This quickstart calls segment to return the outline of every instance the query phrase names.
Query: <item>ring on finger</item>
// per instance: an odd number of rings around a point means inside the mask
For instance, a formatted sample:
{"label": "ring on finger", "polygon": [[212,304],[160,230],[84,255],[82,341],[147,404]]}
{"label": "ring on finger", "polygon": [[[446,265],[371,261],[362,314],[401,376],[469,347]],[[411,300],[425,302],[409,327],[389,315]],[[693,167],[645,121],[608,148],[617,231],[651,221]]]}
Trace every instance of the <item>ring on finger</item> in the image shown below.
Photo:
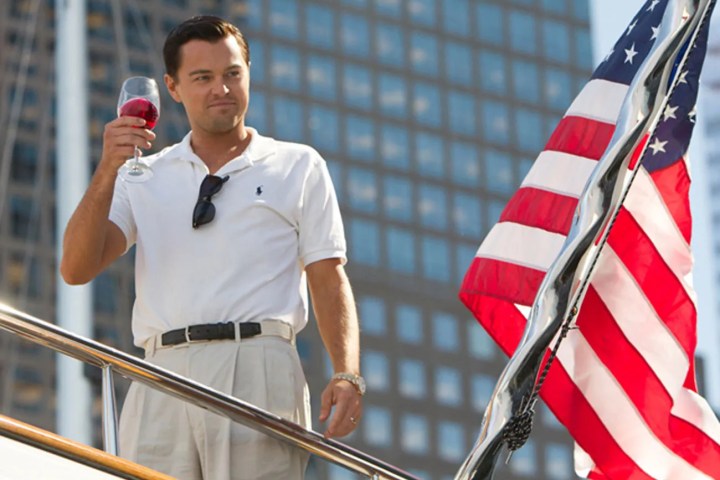
{"label": "ring on finger", "polygon": [[357,425],[358,421],[358,419],[352,416],[350,417],[350,421],[353,425]]}

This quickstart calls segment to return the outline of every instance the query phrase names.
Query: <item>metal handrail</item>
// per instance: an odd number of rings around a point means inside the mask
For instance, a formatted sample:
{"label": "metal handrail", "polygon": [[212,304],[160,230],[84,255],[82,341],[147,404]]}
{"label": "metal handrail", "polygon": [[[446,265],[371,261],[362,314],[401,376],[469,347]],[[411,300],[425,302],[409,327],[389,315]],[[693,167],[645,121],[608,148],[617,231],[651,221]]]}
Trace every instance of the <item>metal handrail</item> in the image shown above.
{"label": "metal handrail", "polygon": [[[76,359],[103,369],[105,390],[112,390],[112,384],[109,378],[111,369],[126,377],[208,410],[295,446],[348,469],[375,479],[418,480],[415,476],[337,441],[325,438],[320,434],[238,399],[210,388],[204,385],[92,340],[78,335],[0,303],[0,328],[14,333],[30,341],[47,347]],[[106,426],[106,441],[112,449],[113,434],[107,430],[115,426]],[[112,421],[116,418],[113,412]]]}

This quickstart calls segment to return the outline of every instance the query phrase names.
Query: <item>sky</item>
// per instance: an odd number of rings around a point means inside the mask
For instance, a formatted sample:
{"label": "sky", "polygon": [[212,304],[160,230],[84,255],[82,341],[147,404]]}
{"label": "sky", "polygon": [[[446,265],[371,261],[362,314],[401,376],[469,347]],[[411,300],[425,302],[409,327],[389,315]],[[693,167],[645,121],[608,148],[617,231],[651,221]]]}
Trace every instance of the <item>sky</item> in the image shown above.
{"label": "sky", "polygon": [[[706,396],[715,409],[720,409],[720,384],[717,380],[720,376],[720,327],[715,310],[717,293],[714,287],[711,256],[712,252],[710,221],[710,212],[702,206],[709,204],[708,185],[697,181],[707,177],[704,173],[706,167],[703,160],[705,149],[700,126],[702,122],[702,92],[698,109],[700,116],[700,121],[693,135],[690,152],[692,174],[694,181],[691,193],[691,207],[693,211],[693,254],[695,258],[694,283],[698,298],[698,352],[706,359],[706,380],[708,388]],[[591,28],[593,38],[594,56],[593,62],[596,66],[606,55],[640,8],[644,4],[644,0],[590,0]]]}

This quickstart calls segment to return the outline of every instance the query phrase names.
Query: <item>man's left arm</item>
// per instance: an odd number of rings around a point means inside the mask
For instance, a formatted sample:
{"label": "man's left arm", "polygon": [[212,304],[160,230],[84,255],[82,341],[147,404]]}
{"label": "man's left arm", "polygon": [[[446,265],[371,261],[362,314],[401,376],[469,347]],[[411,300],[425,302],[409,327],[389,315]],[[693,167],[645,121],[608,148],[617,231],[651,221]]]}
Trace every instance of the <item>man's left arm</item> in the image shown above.
{"label": "man's left arm", "polygon": [[[335,373],[360,374],[359,355],[359,328],[356,308],[350,284],[340,259],[331,258],[314,262],[306,266],[306,271],[316,319],[321,337],[331,359]],[[332,379],[322,394],[321,401],[320,422],[331,418],[325,433],[326,438],[344,436],[353,431],[362,413],[362,396],[356,385],[346,380]]]}

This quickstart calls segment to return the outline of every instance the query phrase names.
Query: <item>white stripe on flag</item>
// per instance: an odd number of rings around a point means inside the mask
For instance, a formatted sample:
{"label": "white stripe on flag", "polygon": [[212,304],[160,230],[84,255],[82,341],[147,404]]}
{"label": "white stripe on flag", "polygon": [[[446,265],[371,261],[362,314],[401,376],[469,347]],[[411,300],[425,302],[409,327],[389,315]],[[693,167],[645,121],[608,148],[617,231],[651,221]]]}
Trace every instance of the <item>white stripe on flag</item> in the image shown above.
{"label": "white stripe on flag", "polygon": [[[556,151],[543,151],[536,160],[522,183],[523,187],[532,187],[572,197],[579,198],[591,173],[597,164],[597,161],[578,156]],[[564,173],[558,176],[558,170]]]}
{"label": "white stripe on flag", "polygon": [[594,353],[591,347],[578,330],[572,330],[559,350],[558,358],[566,371],[598,416],[618,445],[641,469],[653,478],[693,480],[713,480],[708,476],[698,470],[670,450],[654,436],[638,413],[637,408],[624,394],[610,373]]}
{"label": "white stripe on flag", "polygon": [[[476,256],[498,260],[539,270],[546,271],[555,259],[563,244],[566,236],[511,222],[501,222],[494,225],[478,249]],[[528,248],[531,244],[532,248]]]}
{"label": "white stripe on flag", "polygon": [[692,271],[693,261],[690,249],[667,208],[649,174],[644,168],[640,168],[623,205],[629,211],[645,233],[652,241],[659,254],[681,283],[686,292],[696,305],[696,295],[692,287]]}
{"label": "white stripe on flag", "polygon": [[689,367],[689,362],[684,351],[659,317],[630,273],[607,243],[601,253],[601,258],[597,263],[592,279],[592,284],[605,305],[615,319],[623,319],[616,323],[627,339],[644,359],[670,395],[674,397],[681,388]]}
{"label": "white stripe on flag", "polygon": [[606,123],[615,125],[626,94],[629,86],[601,79],[593,79],[587,84],[573,102],[567,112],[565,116],[576,116],[593,119]]}

